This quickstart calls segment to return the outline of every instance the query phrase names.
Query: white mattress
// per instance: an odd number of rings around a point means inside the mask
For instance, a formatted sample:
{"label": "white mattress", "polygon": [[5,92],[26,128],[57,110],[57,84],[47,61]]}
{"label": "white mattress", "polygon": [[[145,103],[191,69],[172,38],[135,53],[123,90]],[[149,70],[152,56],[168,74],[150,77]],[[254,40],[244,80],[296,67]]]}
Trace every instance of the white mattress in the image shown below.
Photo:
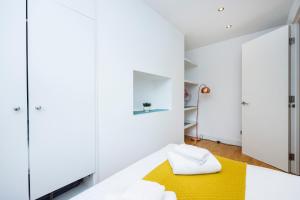
{"label": "white mattress", "polygon": [[[300,199],[300,177],[273,170],[255,166],[247,165],[246,186],[246,200],[281,200]],[[167,152],[171,150],[175,145],[168,145],[159,151],[154,153],[112,176],[71,199],[74,200],[103,200],[106,195],[109,194],[122,193],[129,185],[134,183],[138,180],[141,179],[156,167],[167,159]]]}

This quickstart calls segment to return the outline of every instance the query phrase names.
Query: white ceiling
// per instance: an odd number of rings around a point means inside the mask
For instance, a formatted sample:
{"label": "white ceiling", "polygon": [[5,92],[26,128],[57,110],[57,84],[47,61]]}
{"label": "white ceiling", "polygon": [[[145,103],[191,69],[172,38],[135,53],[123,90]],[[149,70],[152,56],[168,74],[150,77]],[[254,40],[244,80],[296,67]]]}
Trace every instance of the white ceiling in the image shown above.
{"label": "white ceiling", "polygon": [[[294,0],[145,0],[151,7],[172,23],[186,35],[186,49],[192,49],[212,43],[247,34],[273,27],[286,24],[288,16],[289,10]],[[225,8],[224,12],[218,12],[217,9],[222,6]],[[231,24],[233,25],[231,29],[226,29],[225,26]]]}

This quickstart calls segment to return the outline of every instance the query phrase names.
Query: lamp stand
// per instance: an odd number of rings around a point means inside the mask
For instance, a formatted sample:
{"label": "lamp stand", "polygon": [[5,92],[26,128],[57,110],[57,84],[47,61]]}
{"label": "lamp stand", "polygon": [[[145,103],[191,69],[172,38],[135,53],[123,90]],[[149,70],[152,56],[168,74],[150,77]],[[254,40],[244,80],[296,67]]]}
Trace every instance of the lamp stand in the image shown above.
{"label": "lamp stand", "polygon": [[203,84],[199,86],[197,97],[197,105],[196,120],[196,137],[193,137],[190,139],[196,143],[199,141],[201,141],[201,140],[198,134],[198,130],[199,126],[198,127],[199,123],[198,121],[199,115],[199,102],[201,89],[204,85],[205,88],[207,86]]}

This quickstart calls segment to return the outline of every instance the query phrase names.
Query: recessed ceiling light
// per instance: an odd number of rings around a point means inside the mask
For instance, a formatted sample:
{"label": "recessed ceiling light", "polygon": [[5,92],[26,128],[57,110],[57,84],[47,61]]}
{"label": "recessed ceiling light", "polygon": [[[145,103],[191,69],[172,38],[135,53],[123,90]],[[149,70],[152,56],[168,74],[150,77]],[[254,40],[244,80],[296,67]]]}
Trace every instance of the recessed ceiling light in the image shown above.
{"label": "recessed ceiling light", "polygon": [[233,25],[229,24],[231,25],[226,25],[226,29],[228,29],[232,28]]}
{"label": "recessed ceiling light", "polygon": [[224,7],[220,7],[219,9],[218,7],[218,12],[221,12],[225,10],[225,8]]}

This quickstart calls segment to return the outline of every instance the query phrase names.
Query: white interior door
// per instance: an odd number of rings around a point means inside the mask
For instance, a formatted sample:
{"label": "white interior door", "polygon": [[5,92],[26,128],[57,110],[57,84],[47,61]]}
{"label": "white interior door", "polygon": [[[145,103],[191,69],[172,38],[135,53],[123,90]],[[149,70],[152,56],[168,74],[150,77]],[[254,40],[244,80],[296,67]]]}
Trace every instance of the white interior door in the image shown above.
{"label": "white interior door", "polygon": [[242,48],[243,52],[242,59],[242,103],[242,127],[243,131],[242,138],[242,147],[243,153],[276,167],[285,171],[289,171],[289,161],[288,157],[289,151],[289,110],[288,106],[289,90],[289,26],[285,26],[244,44]]}
{"label": "white interior door", "polygon": [[87,17],[52,0],[29,0],[29,89],[30,137],[30,160],[31,182],[31,198],[35,199],[54,191],[68,184],[91,174],[95,172],[95,55],[95,48],[94,21]]}
{"label": "white interior door", "polygon": [[0,86],[0,168],[0,200],[25,200],[29,198],[28,187],[28,159],[27,136],[27,108],[26,69],[26,1],[22,0],[1,0],[0,3]]}

